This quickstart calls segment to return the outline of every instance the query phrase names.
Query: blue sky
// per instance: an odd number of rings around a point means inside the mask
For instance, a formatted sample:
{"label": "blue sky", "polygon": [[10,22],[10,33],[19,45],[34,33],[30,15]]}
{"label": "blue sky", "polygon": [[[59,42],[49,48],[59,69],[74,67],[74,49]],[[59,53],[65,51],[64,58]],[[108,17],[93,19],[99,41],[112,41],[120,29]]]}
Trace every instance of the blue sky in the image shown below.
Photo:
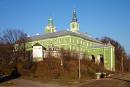
{"label": "blue sky", "polygon": [[124,47],[128,54],[130,54],[130,5],[130,0],[0,0],[0,31],[2,31],[6,29],[20,29],[30,35],[34,35],[37,33],[43,34],[44,30],[44,28],[47,24],[47,19],[48,21],[49,16],[53,16],[54,22],[57,28],[57,31],[62,30],[69,29],[69,24],[71,20],[72,16],[72,13],[73,9],[76,9],[78,18],[78,22],[80,23],[80,31],[82,32],[86,32],[90,35],[96,38],[96,37],[100,38],[104,36],[107,36],[113,38],[113,39],[118,41]]}

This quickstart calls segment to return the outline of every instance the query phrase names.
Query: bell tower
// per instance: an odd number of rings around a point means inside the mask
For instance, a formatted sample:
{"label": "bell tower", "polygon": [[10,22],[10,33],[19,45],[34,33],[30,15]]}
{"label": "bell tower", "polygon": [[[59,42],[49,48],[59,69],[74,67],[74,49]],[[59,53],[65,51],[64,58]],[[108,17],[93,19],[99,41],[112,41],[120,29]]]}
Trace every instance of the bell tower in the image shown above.
{"label": "bell tower", "polygon": [[49,33],[56,32],[56,28],[53,22],[53,19],[50,17],[48,20],[48,24],[45,28],[45,33]]}
{"label": "bell tower", "polygon": [[78,32],[79,30],[79,23],[77,21],[77,17],[75,9],[73,12],[72,20],[70,24],[70,31],[74,32]]}

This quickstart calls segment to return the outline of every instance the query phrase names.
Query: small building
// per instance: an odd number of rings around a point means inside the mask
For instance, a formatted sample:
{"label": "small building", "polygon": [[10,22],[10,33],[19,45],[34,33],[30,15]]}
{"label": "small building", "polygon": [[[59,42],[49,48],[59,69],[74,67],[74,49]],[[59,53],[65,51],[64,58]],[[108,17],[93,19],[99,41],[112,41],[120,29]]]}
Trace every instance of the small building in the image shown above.
{"label": "small building", "polygon": [[42,61],[43,59],[43,53],[44,55],[43,50],[43,46],[41,44],[37,43],[33,45],[32,56],[33,54],[33,61]]}

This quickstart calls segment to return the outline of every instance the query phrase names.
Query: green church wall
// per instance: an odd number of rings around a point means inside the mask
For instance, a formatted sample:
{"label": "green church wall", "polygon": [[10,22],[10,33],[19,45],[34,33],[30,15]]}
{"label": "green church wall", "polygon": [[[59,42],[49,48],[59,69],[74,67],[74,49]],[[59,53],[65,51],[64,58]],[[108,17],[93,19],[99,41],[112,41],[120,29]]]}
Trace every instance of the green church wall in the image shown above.
{"label": "green church wall", "polygon": [[[86,40],[79,37],[68,35],[65,36],[62,36],[58,37],[45,39],[41,40],[29,41],[31,42],[26,42],[25,46],[27,51],[33,50],[32,49],[33,45],[37,43],[41,44],[41,45],[47,49],[52,48],[50,47],[64,48],[66,50],[75,51],[79,52],[79,51],[88,55],[89,56],[94,55],[96,59],[98,55],[103,55],[104,59],[104,65],[107,69],[112,70],[114,71],[115,69],[115,64],[114,47],[112,46],[108,46],[95,48],[91,48],[91,47],[96,46],[102,46],[103,44],[90,41],[91,40]],[[18,46],[18,44],[16,44],[16,49]]]}
{"label": "green church wall", "polygon": [[[102,46],[103,44],[95,42],[89,41],[91,40],[86,40],[79,37],[67,35],[66,36],[62,36],[58,37],[45,39],[41,40],[31,41],[26,43],[26,46],[27,50],[32,50],[33,45],[36,43],[38,43],[45,47],[47,50],[50,46],[50,48],[53,47],[63,48],[67,50],[75,51],[79,52],[79,51],[88,55],[89,56],[94,55],[96,59],[98,55],[103,55],[104,57],[104,65],[107,69],[111,69],[111,67],[114,71],[115,64],[114,53],[114,48],[111,46],[107,47],[95,48],[90,48],[93,46]],[[111,52],[112,54],[112,61],[111,58]],[[111,51],[112,48],[112,53]]]}

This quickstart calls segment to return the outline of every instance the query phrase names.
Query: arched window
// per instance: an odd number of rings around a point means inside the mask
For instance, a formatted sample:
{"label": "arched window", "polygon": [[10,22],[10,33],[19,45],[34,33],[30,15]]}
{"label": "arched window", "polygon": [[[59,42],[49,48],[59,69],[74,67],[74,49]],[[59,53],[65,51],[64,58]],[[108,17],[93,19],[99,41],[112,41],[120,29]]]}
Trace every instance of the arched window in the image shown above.
{"label": "arched window", "polygon": [[95,62],[95,56],[94,55],[90,55],[92,56],[92,62],[96,63]]}

